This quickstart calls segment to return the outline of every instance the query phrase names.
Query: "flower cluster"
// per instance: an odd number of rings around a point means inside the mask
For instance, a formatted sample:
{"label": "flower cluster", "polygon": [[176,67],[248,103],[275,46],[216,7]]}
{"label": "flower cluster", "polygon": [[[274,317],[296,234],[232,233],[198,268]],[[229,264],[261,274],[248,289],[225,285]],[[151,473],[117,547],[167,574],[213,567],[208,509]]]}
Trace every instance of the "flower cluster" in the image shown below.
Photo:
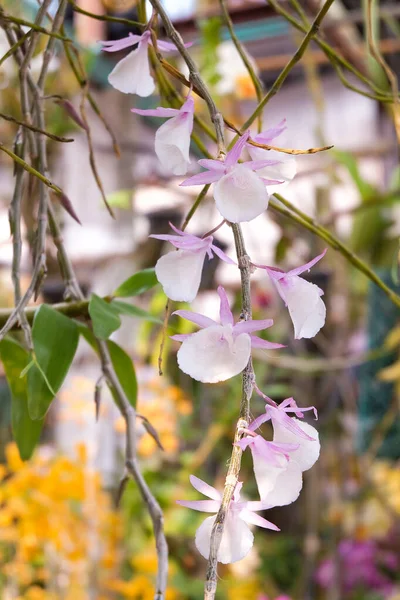
{"label": "flower cluster", "polygon": [[[268,208],[269,198],[275,187],[287,185],[295,176],[296,166],[294,156],[262,147],[270,145],[287,127],[284,119],[278,125],[250,138],[250,130],[241,134],[226,155],[219,156],[218,160],[207,158],[197,161],[204,170],[179,183],[184,186],[212,184],[215,206],[223,218],[222,223],[208,234],[198,237],[171,225],[174,234],[152,235],[157,239],[171,243],[176,248],[159,258],[155,268],[156,276],[170,300],[192,302],[196,297],[199,289],[204,261],[215,256],[227,263],[237,265],[215,243],[211,234],[226,223],[237,224],[255,219]],[[296,500],[302,488],[302,473],[312,467],[319,455],[320,446],[316,429],[303,421],[304,411],[315,410],[312,406],[301,410],[292,397],[278,404],[263,394],[254,382],[254,389],[266,400],[265,413],[240,430],[237,445],[244,452],[248,447],[252,454],[255,476],[260,499],[256,501],[246,501],[240,498],[242,483],[237,481],[226,515],[221,543],[218,552],[218,560],[223,563],[235,562],[246,556],[254,543],[249,524],[277,531],[278,527],[256,513],[272,507],[287,505]],[[225,290],[220,286],[217,291],[220,299],[220,317],[218,322],[205,315],[187,310],[178,310],[173,314],[197,325],[200,329],[194,333],[173,335],[172,339],[182,343],[176,355],[180,369],[195,380],[211,384],[227,380],[241,373],[250,362],[253,348],[271,350],[284,347],[259,337],[254,333],[273,326],[272,319],[255,320],[244,317],[235,322]],[[253,264],[268,275],[288,309],[294,328],[294,337],[298,339],[314,337],[324,324],[326,312],[321,289],[300,276],[324,257],[325,251],[309,262],[287,272],[272,266]],[[190,146],[195,106],[191,89],[181,108],[131,109],[137,115],[167,118],[155,134],[155,151],[163,167],[176,176],[185,175],[190,163]],[[134,45],[138,46],[118,63],[109,76],[109,83],[122,92],[148,96],[155,90],[148,59],[148,47],[155,41],[148,28],[142,35],[132,35],[117,41],[103,42],[105,52],[113,52],[123,50]],[[196,547],[205,558],[209,557],[211,532],[222,503],[222,493],[193,475],[189,479],[196,490],[206,496],[207,500],[179,501],[179,505],[214,514],[203,521],[196,534]],[[265,439],[258,431],[259,425],[270,420],[273,430],[272,440]],[[174,50],[174,44],[157,40],[157,49],[162,52]]]}

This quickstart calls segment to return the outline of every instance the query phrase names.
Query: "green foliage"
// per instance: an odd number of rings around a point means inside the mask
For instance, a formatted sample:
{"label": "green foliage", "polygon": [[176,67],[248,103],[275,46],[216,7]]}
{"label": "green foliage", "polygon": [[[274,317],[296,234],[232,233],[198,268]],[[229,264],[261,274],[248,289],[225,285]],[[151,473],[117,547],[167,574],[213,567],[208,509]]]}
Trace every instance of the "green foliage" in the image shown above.
{"label": "green foliage", "polygon": [[60,388],[67,374],[73,360],[77,347],[79,336],[78,330],[74,321],[59,313],[48,305],[42,304],[35,315],[32,331],[34,350],[34,363],[29,370],[27,378],[28,382],[28,407],[31,418],[37,420],[44,417],[55,395]]}
{"label": "green foliage", "polygon": [[[108,339],[107,345],[110,355],[112,365],[120,384],[132,406],[136,408],[137,396],[137,382],[136,375],[133,363],[129,356],[119,345]],[[85,325],[80,323],[77,325],[79,332],[82,336],[97,354],[99,354],[98,346],[93,332]],[[111,390],[114,400],[118,406],[118,400],[113,390]]]}
{"label": "green foliage", "polygon": [[0,355],[4,368],[8,384],[10,388],[12,399],[11,415],[13,435],[18,447],[20,455],[22,460],[28,460],[31,456],[39,440],[43,424],[43,420],[32,420],[29,414],[28,405],[27,374],[20,376],[30,362],[30,356],[28,352],[14,340],[10,338],[5,338],[0,343]]}
{"label": "green foliage", "polygon": [[116,297],[130,297],[142,294],[156,285],[158,281],[156,277],[154,268],[148,268],[134,274],[125,281],[111,294]]}
{"label": "green foliage", "polygon": [[213,17],[199,22],[202,39],[200,45],[202,54],[201,57],[201,69],[202,77],[210,87],[215,86],[221,78],[217,70],[218,62],[218,58],[217,49],[221,41],[221,27],[222,23],[220,17]]}
{"label": "green foliage", "polygon": [[124,314],[129,316],[138,318],[142,319],[158,324],[162,324],[161,320],[148,312],[140,308],[122,301],[113,300],[111,304],[112,307],[116,308],[119,314]]}
{"label": "green foliage", "polygon": [[121,326],[121,322],[118,310],[111,303],[107,302],[95,294],[92,294],[89,304],[89,313],[92,323],[95,336],[103,340],[105,340],[115,331]]}

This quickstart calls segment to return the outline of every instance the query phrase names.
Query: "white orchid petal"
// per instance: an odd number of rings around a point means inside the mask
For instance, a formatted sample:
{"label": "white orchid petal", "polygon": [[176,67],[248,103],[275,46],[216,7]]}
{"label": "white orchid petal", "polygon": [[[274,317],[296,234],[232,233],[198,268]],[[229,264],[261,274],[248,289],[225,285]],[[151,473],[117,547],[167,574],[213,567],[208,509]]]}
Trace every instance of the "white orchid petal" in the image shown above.
{"label": "white orchid petal", "polygon": [[[218,553],[218,561],[224,564],[236,562],[244,558],[249,552],[253,545],[254,537],[248,526],[238,515],[233,512],[229,511],[226,519],[220,547]],[[197,530],[195,540],[196,546],[202,556],[207,559],[209,558],[211,533],[216,517],[212,516],[205,519]]]}
{"label": "white orchid petal", "polygon": [[268,462],[267,459],[255,451],[252,451],[253,465],[256,481],[261,501],[264,502],[264,500],[273,490],[279,475],[287,466],[287,460],[283,454],[280,457],[277,453],[276,460],[280,464],[276,466]]}
{"label": "white orchid petal", "polygon": [[143,42],[139,44],[138,48],[131,52],[119,62],[117,64],[109,75],[108,78],[109,83],[116,89],[124,93],[138,94],[139,96],[146,97],[152,94],[155,88],[155,84],[150,72],[148,57],[148,44]]}
{"label": "white orchid petal", "polygon": [[250,221],[265,211],[268,206],[268,194],[264,184],[258,176],[254,172],[239,164],[234,167],[215,184],[214,189],[214,198],[218,209],[222,216],[229,221],[234,223]]}
{"label": "white orchid petal", "polygon": [[277,187],[272,189],[271,192],[276,191],[280,191],[285,188],[296,175],[297,170],[295,156],[272,150],[269,151],[249,145],[247,147],[252,160],[275,160],[280,162],[278,164],[267,166],[262,169],[257,171],[257,174],[265,179],[283,181],[284,182]]}
{"label": "white orchid petal", "polygon": [[326,308],[321,296],[320,288],[313,284],[298,276],[290,276],[275,282],[281,295],[287,304],[290,316],[294,325],[295,339],[308,338],[314,337],[323,326],[326,318]]}
{"label": "white orchid petal", "polygon": [[175,175],[182,175],[186,174],[188,166],[191,162],[189,156],[190,141],[193,124],[193,113],[182,113],[166,121],[157,131],[155,137],[155,151],[163,167],[169,170]]}
{"label": "white orchid petal", "polygon": [[226,380],[240,373],[246,366],[250,357],[251,349],[251,342],[249,334],[241,334],[233,339],[232,325],[214,325],[197,332],[183,342],[177,354],[178,364],[182,371],[197,380],[206,383],[214,383]]}
{"label": "white orchid petal", "polygon": [[163,287],[165,293],[171,300],[180,301],[192,302],[196,296],[200,285],[201,277],[206,251],[202,252],[190,252],[183,250],[176,250],[163,255],[156,263],[155,270],[157,278]]}
{"label": "white orchid petal", "polygon": [[293,417],[292,419],[298,427],[302,429],[308,436],[315,438],[312,440],[305,439],[297,435],[279,423],[275,421],[273,425],[274,431],[273,441],[275,442],[294,443],[299,444],[299,448],[290,453],[290,458],[298,463],[302,471],[305,471],[311,468],[318,459],[320,451],[320,445],[318,431],[311,425],[299,419]]}
{"label": "white orchid petal", "polygon": [[295,501],[298,497],[302,488],[302,471],[298,463],[292,459],[292,452],[291,456],[285,468],[281,470],[275,480],[273,489],[265,496],[261,498],[264,504],[271,507],[282,506],[290,504]]}

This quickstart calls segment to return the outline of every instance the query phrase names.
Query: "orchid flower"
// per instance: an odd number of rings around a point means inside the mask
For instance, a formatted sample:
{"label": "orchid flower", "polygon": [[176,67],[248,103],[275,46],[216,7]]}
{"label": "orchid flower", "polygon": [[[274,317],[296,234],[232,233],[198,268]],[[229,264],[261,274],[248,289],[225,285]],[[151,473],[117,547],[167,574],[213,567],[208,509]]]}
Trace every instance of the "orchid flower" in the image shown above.
{"label": "orchid flower", "polygon": [[[254,432],[265,422],[271,420],[273,427],[273,442],[280,444],[297,444],[298,448],[290,452],[290,460],[296,461],[303,472],[311,468],[319,457],[320,447],[318,432],[313,426],[301,420],[304,416],[304,412],[309,411],[313,411],[316,419],[318,414],[314,407],[299,408],[293,398],[287,398],[278,405],[265,395],[255,386],[256,391],[266,400],[265,414],[258,417],[249,425],[248,429]],[[288,416],[288,413],[294,413],[297,418]]]}
{"label": "orchid flower", "polygon": [[[293,179],[296,173],[296,161],[295,156],[273,150],[262,149],[247,143],[247,149],[253,161],[258,161],[267,159],[276,160],[275,164],[266,167],[259,172],[259,176],[271,180],[279,180],[268,185],[281,184],[280,190],[287,186],[289,182]],[[256,135],[251,139],[261,144],[271,145],[271,142],[281,134],[286,128],[286,119],[283,119],[278,125]]]}
{"label": "orchid flower", "polygon": [[[254,512],[264,509],[262,502],[240,501],[240,493],[243,483],[237,482],[233,497],[228,510],[217,558],[219,562],[226,564],[242,560],[249,552],[253,545],[254,537],[247,524],[253,524],[268,529],[279,531],[277,526]],[[195,489],[209,498],[209,500],[187,501],[177,501],[182,506],[203,512],[218,513],[222,499],[220,492],[197,477],[190,475],[190,482]],[[211,533],[217,514],[205,519],[196,532],[195,543],[198,550],[203,557],[209,559]]]}
{"label": "orchid flower", "polygon": [[224,161],[209,159],[201,159],[197,163],[208,170],[184,180],[180,185],[186,186],[215,183],[213,193],[217,208],[223,217],[230,222],[237,223],[252,220],[267,209],[269,197],[265,185],[267,183],[280,183],[261,179],[254,171],[276,164],[276,160],[249,161],[238,164],[238,160],[249,136],[249,132],[245,132],[239,139],[233,147],[227,154]]}
{"label": "orchid flower", "polygon": [[[116,89],[124,93],[136,94],[143,97],[146,97],[152,94],[155,88],[154,81],[150,73],[150,69],[148,57],[148,46],[152,44],[151,33],[148,29],[141,35],[137,35],[129,33],[127,37],[116,40],[99,42],[104,46],[102,51],[111,52],[116,52],[138,44],[138,47],[121,60],[116,65],[108,77],[109,83]],[[176,49],[175,45],[169,42],[157,40],[157,48],[164,52],[172,51]],[[185,44],[186,48],[192,44]]]}
{"label": "orchid flower", "polygon": [[187,171],[188,164],[190,164],[189,152],[191,135],[193,127],[194,107],[194,100],[190,95],[180,109],[167,108],[159,107],[155,109],[131,109],[132,112],[140,115],[158,117],[172,117],[162,125],[157,131],[155,137],[155,151],[163,167],[169,170],[175,175],[184,175]]}
{"label": "orchid flower", "polygon": [[287,306],[294,328],[295,339],[307,338],[311,338],[315,336],[325,323],[326,313],[326,308],[324,303],[321,298],[324,292],[317,286],[298,276],[308,270],[325,256],[326,248],[321,254],[309,262],[286,273],[277,268],[259,265],[254,265],[265,270],[275,285],[279,294]]}
{"label": "orchid flower", "polygon": [[302,488],[302,470],[299,464],[292,458],[292,454],[299,448],[299,443],[284,443],[267,441],[260,435],[255,435],[249,427],[248,435],[236,443],[244,450],[249,447],[252,454],[254,472],[261,501],[265,507],[280,506],[288,505],[297,499]]}
{"label": "orchid flower", "polygon": [[173,313],[200,326],[201,330],[192,334],[182,334],[171,336],[175,340],[183,342],[177,354],[178,365],[182,371],[196,380],[206,383],[214,383],[226,380],[240,373],[246,367],[251,355],[251,348],[274,349],[284,347],[280,344],[272,343],[250,334],[256,331],[268,328],[273,324],[273,319],[241,321],[235,324],[226,293],[223,287],[219,285],[218,292],[220,299],[220,324],[213,320],[201,314],[185,310],[178,310]]}
{"label": "orchid flower", "polygon": [[213,243],[213,239],[211,235],[204,238],[200,238],[180,230],[170,223],[171,228],[179,235],[150,235],[150,237],[160,240],[168,241],[179,250],[170,252],[162,256],[156,263],[155,270],[157,278],[163,287],[165,293],[171,300],[192,302],[196,296],[200,285],[203,266],[206,255],[212,260],[214,254],[229,264],[237,264]]}

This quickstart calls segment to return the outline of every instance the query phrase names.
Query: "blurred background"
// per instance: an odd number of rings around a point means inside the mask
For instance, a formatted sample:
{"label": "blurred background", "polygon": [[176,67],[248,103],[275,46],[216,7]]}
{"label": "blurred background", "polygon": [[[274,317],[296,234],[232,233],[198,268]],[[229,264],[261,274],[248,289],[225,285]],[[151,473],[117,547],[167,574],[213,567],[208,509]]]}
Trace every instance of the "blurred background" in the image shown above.
{"label": "blurred background", "polygon": [[[309,277],[324,290],[328,322],[314,340],[293,341],[292,322],[267,278],[256,271],[252,285],[254,318],[275,318],[268,339],[287,344],[283,351],[255,351],[254,362],[259,387],[277,402],[292,395],[300,406],[316,405],[322,450],[319,462],[306,474],[302,495],[294,505],[269,511],[267,517],[283,529],[279,534],[257,529],[255,547],[244,561],[220,568],[218,599],[231,600],[271,600],[284,594],[292,600],[400,600],[400,356],[399,309],[340,254],[331,248]],[[116,495],[123,471],[124,423],[104,387],[98,422],[95,418],[94,389],[100,375],[98,360],[91,347],[82,340],[71,371],[47,418],[40,446],[31,461],[21,462],[10,432],[10,391],[0,370],[0,595],[3,600],[69,600],[152,600],[156,561],[151,525],[134,484],[130,482],[117,510]],[[133,30],[120,23],[95,20],[73,10],[71,2],[64,27],[75,41],[93,96],[116,135],[122,154],[117,159],[108,131],[93,110],[86,110],[98,175],[116,218],[111,220],[91,169],[87,137],[57,101],[46,104],[47,130],[74,139],[74,143],[47,142],[51,176],[71,200],[82,226],[60,212],[66,247],[85,290],[105,296],[132,273],[154,265],[160,255],[171,248],[147,235],[168,232],[170,221],[179,227],[197,195],[197,188],[184,188],[161,167],[154,152],[154,132],[161,122],[132,114],[129,109],[159,106],[160,97],[141,98],[120,93],[109,86],[106,77],[123,54],[101,54],[97,40],[119,39]],[[341,239],[392,288],[400,293],[398,262],[400,219],[400,172],[394,113],[386,105],[346,87],[320,48],[314,42],[264,111],[264,130],[287,119],[287,130],[279,140],[281,146],[296,148],[335,145],[329,152],[298,156],[296,178],[279,193]],[[138,410],[158,430],[163,452],[140,424],[138,454],[146,478],[164,510],[171,571],[167,600],[196,600],[202,597],[205,562],[194,546],[194,533],[205,516],[175,505],[177,499],[198,498],[189,488],[190,472],[222,490],[238,412],[241,384],[239,376],[219,385],[201,385],[177,370],[177,343],[166,338],[163,354],[163,377],[157,375],[161,325],[127,316],[113,338],[133,357],[138,383]],[[239,128],[258,104],[252,83],[235,48],[216,0],[168,0],[164,3],[185,41],[194,43],[191,51],[223,114]],[[267,2],[236,0],[227,3],[236,30],[267,91],[304,37]],[[288,269],[303,264],[322,251],[327,244],[286,217],[270,210],[242,228],[252,261]],[[319,34],[353,65],[379,85],[390,89],[380,66],[367,53],[364,2],[359,0],[335,0]],[[13,189],[12,162],[0,154],[0,307],[13,306],[11,275],[12,246],[7,213]],[[201,288],[191,310],[217,316],[216,286],[224,284],[238,316],[240,309],[240,284],[237,270],[216,260],[205,264]],[[400,73],[400,4],[383,0],[375,5],[375,34],[381,51],[394,73]],[[68,99],[78,112],[83,92],[60,45],[51,65],[46,90]],[[0,65],[0,112],[19,118],[18,70],[10,57]],[[32,264],[31,247],[36,201],[35,190],[27,190],[23,204],[23,282],[28,286]],[[135,0],[78,0],[76,5],[89,12],[138,20]],[[48,243],[48,272],[39,302],[62,302],[64,289],[52,243]],[[220,221],[210,194],[194,215],[188,231],[201,235]],[[136,304],[163,321],[166,301],[160,286],[136,299]],[[5,9],[16,17],[35,19],[37,0],[5,0]],[[248,499],[257,499],[250,456],[244,455],[242,474]],[[217,243],[232,258],[235,254],[229,227],[217,231]],[[11,147],[17,127],[0,117],[0,140]],[[300,0],[305,19],[311,21],[319,6],[318,0]],[[171,317],[169,333],[188,333],[176,317]],[[40,67],[46,40],[42,39],[31,69]],[[255,417],[263,411],[262,400],[255,396],[251,407]],[[196,98],[196,112],[208,120],[205,103]],[[279,5],[300,20],[291,2],[279,1]],[[7,39],[0,29],[0,56],[8,51]],[[202,155],[193,144],[191,173]],[[215,145],[199,133],[211,153]],[[170,60],[184,70],[178,55]]]}

